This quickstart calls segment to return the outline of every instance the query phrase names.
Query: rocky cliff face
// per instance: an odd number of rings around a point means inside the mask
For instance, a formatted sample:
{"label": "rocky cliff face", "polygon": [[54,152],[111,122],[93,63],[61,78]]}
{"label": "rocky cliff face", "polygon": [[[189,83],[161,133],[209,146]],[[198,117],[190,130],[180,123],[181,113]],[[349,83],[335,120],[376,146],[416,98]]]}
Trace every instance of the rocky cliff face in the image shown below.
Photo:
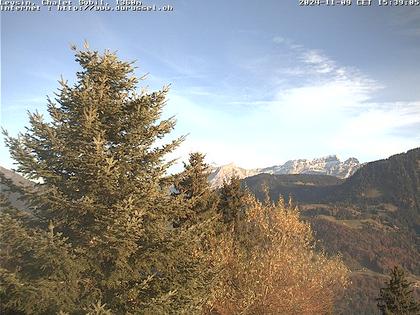
{"label": "rocky cliff face", "polygon": [[240,168],[232,163],[226,165],[212,168],[211,173],[208,178],[210,183],[212,187],[221,187],[224,181],[227,181],[233,176],[239,177],[241,179],[259,174],[258,169],[248,169]]}
{"label": "rocky cliff face", "polygon": [[214,167],[209,177],[209,181],[213,187],[220,187],[223,183],[224,180],[228,180],[232,176],[236,176],[242,179],[251,176],[263,173],[278,175],[281,174],[313,174],[334,176],[340,178],[345,178],[349,177],[358,169],[362,166],[356,158],[350,158],[342,162],[334,155],[328,156],[311,160],[304,159],[290,160],[281,165],[275,165],[270,167],[255,169],[246,169],[238,167],[232,163],[224,166]]}

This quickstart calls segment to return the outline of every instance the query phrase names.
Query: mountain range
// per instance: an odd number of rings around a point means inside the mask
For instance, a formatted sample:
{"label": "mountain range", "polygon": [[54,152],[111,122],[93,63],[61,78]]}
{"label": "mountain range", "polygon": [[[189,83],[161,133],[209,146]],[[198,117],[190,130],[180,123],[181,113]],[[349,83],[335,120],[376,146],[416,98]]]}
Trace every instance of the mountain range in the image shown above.
{"label": "mountain range", "polygon": [[285,174],[306,174],[329,175],[341,178],[349,178],[353,173],[363,165],[355,158],[350,158],[342,162],[338,159],[336,155],[331,155],[310,160],[304,159],[290,160],[283,164],[263,168],[247,169],[239,167],[232,163],[222,166],[212,167],[209,179],[212,187],[218,187],[222,186],[224,181],[228,180],[233,176],[239,177],[241,179],[263,173],[276,175]]}
{"label": "mountain range", "polygon": [[[299,160],[289,161],[282,165],[259,169],[247,170],[231,164],[213,169],[208,179],[215,188],[233,175],[242,178],[242,184],[259,198],[264,198],[263,187],[267,187],[270,198],[274,201],[281,197],[292,198],[292,202],[298,205],[302,218],[310,224],[318,241],[315,245],[322,248],[330,255],[341,255],[344,261],[351,271],[351,283],[344,296],[337,302],[335,314],[348,315],[365,315],[378,314],[375,300],[391,268],[395,265],[400,265],[409,273],[409,280],[414,283],[415,295],[420,296],[420,147],[404,153],[398,154],[385,159],[363,164],[352,158],[341,163],[335,155],[313,160]],[[21,185],[32,184],[16,173],[0,167],[0,172],[15,183]],[[7,182],[0,183],[0,191],[7,186]],[[17,195],[12,195],[12,202],[18,202]]]}

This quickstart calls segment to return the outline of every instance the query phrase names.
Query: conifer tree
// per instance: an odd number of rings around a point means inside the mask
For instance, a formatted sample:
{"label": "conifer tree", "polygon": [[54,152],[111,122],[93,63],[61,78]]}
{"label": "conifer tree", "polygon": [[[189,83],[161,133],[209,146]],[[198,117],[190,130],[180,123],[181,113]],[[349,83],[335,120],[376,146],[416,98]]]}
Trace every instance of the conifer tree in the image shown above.
{"label": "conifer tree", "polygon": [[224,181],[223,185],[220,190],[220,198],[219,209],[223,217],[224,223],[230,223],[239,218],[244,214],[245,209],[244,198],[246,197],[247,193],[245,189],[241,187],[241,180],[237,177],[233,176],[229,181]]}
{"label": "conifer tree", "polygon": [[188,163],[184,163],[184,169],[176,178],[174,187],[176,192],[173,194],[182,196],[189,204],[190,214],[188,219],[195,221],[207,215],[207,217],[214,215],[217,207],[218,199],[215,191],[211,189],[208,179],[210,172],[209,165],[204,162],[205,155],[198,152],[190,154]]}
{"label": "conifer tree", "polygon": [[386,286],[380,289],[380,294],[377,305],[383,315],[416,315],[420,313],[420,304],[415,299],[413,295],[413,291],[411,288],[412,283],[409,282],[406,277],[405,272],[401,267],[395,266],[391,272],[391,278],[386,282]]}
{"label": "conifer tree", "polygon": [[115,314],[139,314],[192,313],[197,312],[206,299],[205,282],[198,238],[191,227],[174,229],[169,226],[185,208],[181,199],[172,197],[164,174],[171,163],[165,161],[166,154],[174,150],[183,139],[179,138],[159,147],[155,142],[165,137],[174,127],[175,119],[160,119],[168,88],[153,92],[145,90],[137,91],[139,79],[134,76],[132,63],[119,60],[114,52],[106,51],[101,54],[86,47],[82,50],[75,50],[76,61],[82,66],[73,85],[62,79],[55,100],[48,99],[49,121],[37,113],[30,114],[30,127],[16,139],[5,132],[6,142],[12,157],[17,163],[17,171],[38,183],[34,189],[26,189],[22,196],[31,212],[31,220],[24,220],[14,211],[2,212],[0,220],[1,251],[0,272],[2,308],[34,314],[58,312],[88,312],[91,306],[101,302]]}

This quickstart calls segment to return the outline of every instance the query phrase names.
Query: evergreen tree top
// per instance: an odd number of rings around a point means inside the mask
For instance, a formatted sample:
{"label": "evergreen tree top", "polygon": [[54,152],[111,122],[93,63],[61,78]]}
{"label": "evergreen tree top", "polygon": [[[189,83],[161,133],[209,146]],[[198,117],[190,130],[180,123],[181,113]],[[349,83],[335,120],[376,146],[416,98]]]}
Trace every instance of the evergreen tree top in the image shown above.
{"label": "evergreen tree top", "polygon": [[[90,173],[97,180],[96,173],[110,174],[114,172],[131,175],[133,181],[137,181],[139,172],[151,166],[159,177],[163,175],[171,163],[163,163],[165,155],[175,149],[184,138],[179,138],[164,146],[156,147],[156,141],[163,138],[174,128],[175,122],[174,118],[160,119],[168,90],[168,86],[163,87],[160,91],[149,92],[144,88],[137,92],[137,85],[142,78],[138,79],[134,76],[132,62],[120,61],[114,52],[106,51],[102,54],[96,51],[86,49],[75,52],[75,58],[81,67],[76,76],[76,83],[70,86],[66,80],[61,79],[59,90],[54,100],[48,99],[48,112],[51,118],[51,123],[46,123],[41,115],[37,113],[30,114],[30,127],[16,139],[6,136],[12,157],[18,162],[18,171],[32,179],[42,178],[46,182],[57,184],[61,181],[73,180],[81,174],[85,174],[84,183]],[[91,169],[100,166],[100,170]]]}
{"label": "evergreen tree top", "polygon": [[[82,50],[75,49],[75,58],[82,69],[76,73],[76,81],[73,85],[62,79],[55,100],[48,99],[47,108],[51,119],[47,121],[37,113],[30,114],[29,127],[15,139],[5,132],[7,145],[20,173],[31,179],[42,179],[35,188],[24,190],[22,196],[33,216],[29,225],[12,211],[0,215],[0,236],[9,242],[0,242],[0,252],[14,252],[0,262],[0,282],[5,282],[5,291],[0,292],[0,298],[9,307],[33,314],[48,314],[71,311],[78,312],[100,301],[115,314],[166,314],[173,310],[178,313],[192,313],[206,300],[203,288],[205,270],[199,249],[201,236],[193,235],[189,226],[174,229],[172,224],[177,217],[184,217],[189,205],[182,199],[169,193],[169,181],[164,176],[170,163],[164,158],[182,142],[183,138],[178,138],[163,145],[158,144],[175,127],[175,119],[161,119],[168,91],[167,85],[158,91],[150,92],[144,88],[139,91],[137,85],[143,78],[135,78],[132,62],[121,61],[112,51],[101,53],[86,48]],[[41,297],[42,301],[33,309],[30,302]],[[52,267],[42,273],[46,259]],[[54,297],[57,292],[63,293],[63,301]],[[23,240],[29,245],[22,248],[18,240]],[[53,289],[47,291],[43,286],[48,285]],[[68,268],[78,272],[67,272]]]}
{"label": "evergreen tree top", "polygon": [[415,299],[411,287],[413,283],[408,281],[404,269],[398,266],[394,266],[393,271],[392,269],[390,279],[385,283],[385,287],[380,289],[380,294],[377,305],[383,315],[417,315],[420,311],[420,304]]}

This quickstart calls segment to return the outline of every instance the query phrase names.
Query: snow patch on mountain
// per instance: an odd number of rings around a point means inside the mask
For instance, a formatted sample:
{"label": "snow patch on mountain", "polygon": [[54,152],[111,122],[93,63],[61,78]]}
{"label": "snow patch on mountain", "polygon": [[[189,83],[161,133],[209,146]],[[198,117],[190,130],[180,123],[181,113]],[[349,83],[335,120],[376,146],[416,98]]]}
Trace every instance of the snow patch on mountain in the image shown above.
{"label": "snow patch on mountain", "polygon": [[318,158],[311,160],[304,159],[290,160],[281,165],[275,165],[270,167],[253,169],[246,169],[239,167],[232,163],[225,165],[212,168],[209,176],[209,180],[212,187],[220,187],[224,181],[228,181],[232,176],[236,176],[241,179],[263,173],[274,174],[313,174],[334,176],[340,178],[346,178],[352,175],[356,170],[363,165],[355,158],[350,158],[342,162],[338,159],[336,155],[329,155],[329,156]]}

